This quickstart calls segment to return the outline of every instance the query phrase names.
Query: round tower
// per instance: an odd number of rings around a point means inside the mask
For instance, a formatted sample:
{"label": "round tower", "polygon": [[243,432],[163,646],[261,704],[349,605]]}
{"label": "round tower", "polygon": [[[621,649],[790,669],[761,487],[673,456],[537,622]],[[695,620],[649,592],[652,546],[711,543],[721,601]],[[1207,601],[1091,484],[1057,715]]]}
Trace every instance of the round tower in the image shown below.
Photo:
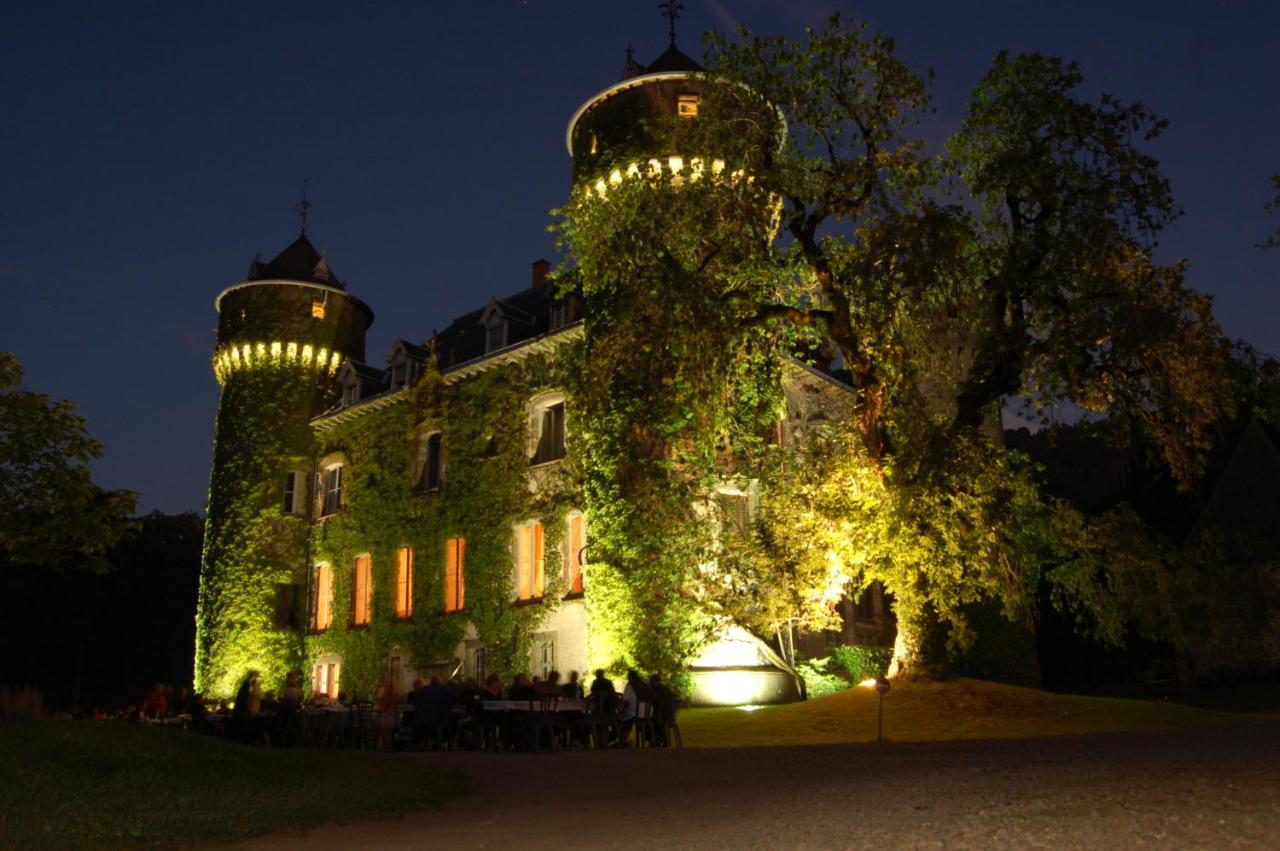
{"label": "round tower", "polygon": [[209,696],[229,697],[248,670],[258,671],[266,688],[282,683],[287,672],[300,666],[309,518],[313,515],[313,439],[309,420],[336,402],[335,373],[345,359],[363,360],[366,332],[374,317],[369,307],[349,294],[304,233],[269,263],[253,260],[246,280],[225,289],[214,301],[219,317],[213,365],[221,390],[216,426],[197,614],[195,687]]}
{"label": "round tower", "polygon": [[644,171],[649,169],[648,159],[657,156],[661,167],[671,168],[669,157],[680,153],[672,148],[679,140],[659,141],[656,132],[663,119],[693,119],[698,116],[706,75],[704,68],[677,48],[673,41],[667,50],[647,67],[636,62],[629,47],[619,82],[602,90],[583,103],[570,119],[566,134],[566,144],[573,163],[574,183],[599,179],[618,168],[623,174],[633,165]]}
{"label": "round tower", "polygon": [[[590,666],[629,665],[672,674],[685,665],[707,612],[686,589],[696,587],[708,525],[708,494],[700,483],[724,472],[707,460],[721,451],[722,423],[741,422],[743,434],[758,434],[757,420],[773,420],[777,373],[770,365],[742,371],[769,342],[757,328],[745,326],[723,293],[753,294],[733,278],[752,263],[768,264],[778,201],[753,174],[760,159],[778,143],[780,117],[768,103],[743,86],[714,78],[675,46],[673,22],[670,46],[646,67],[628,53],[620,80],[587,99],[570,118],[565,142],[573,162],[573,186],[563,233],[585,301],[583,390],[579,395],[578,427],[593,454],[584,471],[584,508],[592,537],[585,592]],[[756,139],[736,131],[734,121],[752,126]],[[758,405],[727,403],[731,399],[760,400]],[[678,3],[667,5],[672,20]]]}

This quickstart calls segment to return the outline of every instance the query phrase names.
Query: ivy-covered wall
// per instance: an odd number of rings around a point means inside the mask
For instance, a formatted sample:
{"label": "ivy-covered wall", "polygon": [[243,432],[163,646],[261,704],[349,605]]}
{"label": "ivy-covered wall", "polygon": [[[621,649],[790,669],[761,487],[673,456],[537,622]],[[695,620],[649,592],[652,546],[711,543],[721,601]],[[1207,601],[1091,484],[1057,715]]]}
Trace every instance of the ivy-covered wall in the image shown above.
{"label": "ivy-covered wall", "polygon": [[[340,455],[344,462],[345,508],[315,524],[310,543],[310,564],[329,563],[333,568],[332,626],[305,639],[307,659],[332,652],[341,658],[341,689],[355,696],[373,693],[385,673],[385,660],[392,650],[404,651],[414,667],[452,661],[469,622],[486,646],[488,670],[508,674],[529,669],[530,639],[564,598],[566,587],[561,546],[570,511],[581,508],[581,466],[575,436],[576,384],[581,362],[581,342],[568,340],[550,354],[537,354],[450,383],[432,367],[393,403],[353,414],[317,428],[316,459]],[[565,393],[567,455],[562,461],[529,467],[530,402],[549,389]],[[517,603],[513,575],[513,525],[530,520],[541,520],[545,534],[545,596],[541,603]],[[464,611],[444,614],[444,563],[446,539],[466,538]],[[422,461],[417,450],[423,436],[438,430],[442,435],[443,480],[438,490],[420,494],[415,488]],[[372,557],[373,607],[368,626],[351,626],[355,557],[367,553]],[[414,550],[413,616],[407,619],[395,618],[396,549],[408,546]]]}

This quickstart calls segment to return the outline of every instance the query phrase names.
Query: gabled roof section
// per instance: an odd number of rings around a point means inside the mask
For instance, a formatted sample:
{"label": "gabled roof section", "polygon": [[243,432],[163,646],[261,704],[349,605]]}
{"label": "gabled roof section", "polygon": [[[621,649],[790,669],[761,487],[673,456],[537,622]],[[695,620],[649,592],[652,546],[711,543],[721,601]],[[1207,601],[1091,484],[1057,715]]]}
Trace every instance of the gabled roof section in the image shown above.
{"label": "gabled roof section", "polygon": [[268,263],[263,263],[256,257],[250,268],[249,281],[266,280],[288,280],[312,283],[343,289],[344,285],[331,270],[323,256],[303,233],[293,242]]}
{"label": "gabled roof section", "polygon": [[501,318],[517,322],[529,326],[534,325],[534,313],[515,306],[511,301],[492,297],[489,302],[481,312],[479,318],[479,322],[488,324],[496,314]]}
{"label": "gabled roof section", "polygon": [[351,379],[359,380],[362,384],[385,388],[385,371],[364,363],[349,359],[341,366],[336,377],[339,383],[347,384]]}
{"label": "gabled roof section", "polygon": [[410,360],[420,363],[425,363],[430,356],[430,351],[426,348],[409,342],[401,338],[397,338],[394,342],[387,357],[388,363],[394,363],[402,353]]}

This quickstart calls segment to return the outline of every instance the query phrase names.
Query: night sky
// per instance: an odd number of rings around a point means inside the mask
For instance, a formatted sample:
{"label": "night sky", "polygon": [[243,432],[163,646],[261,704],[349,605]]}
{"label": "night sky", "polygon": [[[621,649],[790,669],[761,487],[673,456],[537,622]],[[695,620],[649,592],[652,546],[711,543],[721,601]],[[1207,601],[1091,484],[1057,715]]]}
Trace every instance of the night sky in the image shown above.
{"label": "night sky", "polygon": [[[243,279],[253,255],[273,256],[298,234],[293,208],[305,177],[311,182],[311,236],[347,287],[378,314],[369,339],[369,359],[379,364],[397,335],[420,343],[458,314],[528,285],[530,262],[555,251],[545,226],[568,192],[570,165],[564,146],[565,124],[580,102],[617,80],[629,40],[646,63],[666,47],[666,27],[653,0],[436,0],[416,3],[23,3],[7,8],[0,37],[0,347],[19,353],[29,388],[73,400],[107,450],[95,473],[104,486],[137,490],[142,510],[204,510],[218,389],[210,367],[218,291]],[[687,0],[679,46],[700,58],[700,32],[744,24],[756,32],[794,36],[838,9],[896,37],[902,56],[920,71],[936,68],[936,112],[924,132],[935,145],[959,124],[968,95],[998,49],[1037,50],[1079,60],[1090,89],[1142,101],[1172,122],[1154,147],[1186,213],[1163,239],[1163,259],[1188,258],[1192,284],[1215,295],[1216,312],[1228,334],[1280,354],[1280,252],[1253,248],[1276,227],[1263,211],[1271,174],[1280,170],[1280,4],[1265,2],[946,3]]]}

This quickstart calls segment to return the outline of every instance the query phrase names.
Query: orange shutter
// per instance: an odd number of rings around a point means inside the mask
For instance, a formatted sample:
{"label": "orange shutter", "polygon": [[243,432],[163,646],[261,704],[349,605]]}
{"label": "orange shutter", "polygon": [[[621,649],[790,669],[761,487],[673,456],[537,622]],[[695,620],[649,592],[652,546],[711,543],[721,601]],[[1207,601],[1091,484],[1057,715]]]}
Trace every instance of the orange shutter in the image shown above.
{"label": "orange shutter", "polygon": [[456,601],[458,610],[464,609],[465,604],[465,562],[466,538],[458,538],[457,543],[456,574]]}
{"label": "orange shutter", "polygon": [[569,580],[570,592],[577,594],[583,593],[584,587],[582,571],[582,555],[585,544],[584,535],[584,518],[580,515],[575,515],[570,518],[568,563],[569,567]]}
{"label": "orange shutter", "polygon": [[529,585],[530,571],[529,565],[531,552],[529,530],[529,526],[520,526],[517,531],[516,540],[516,574],[518,599],[523,600],[529,599],[530,593]]}
{"label": "orange shutter", "polygon": [[358,556],[355,563],[353,621],[354,625],[367,625],[370,619],[371,585],[371,561],[369,556]]}
{"label": "orange shutter", "polygon": [[412,548],[402,547],[397,550],[396,616],[402,618],[409,618],[412,614],[412,586],[413,552]]}
{"label": "orange shutter", "polygon": [[332,574],[330,565],[320,565],[317,571],[316,586],[317,600],[315,622],[314,626],[317,631],[326,630],[331,623]]}
{"label": "orange shutter", "polygon": [[544,541],[544,531],[541,523],[535,523],[533,527],[534,548],[533,563],[534,568],[532,597],[541,599],[544,595],[545,580],[544,573],[545,558]]}
{"label": "orange shutter", "polygon": [[455,611],[456,583],[456,564],[457,558],[456,539],[451,538],[446,541],[446,556],[444,574],[444,612],[450,612]]}

